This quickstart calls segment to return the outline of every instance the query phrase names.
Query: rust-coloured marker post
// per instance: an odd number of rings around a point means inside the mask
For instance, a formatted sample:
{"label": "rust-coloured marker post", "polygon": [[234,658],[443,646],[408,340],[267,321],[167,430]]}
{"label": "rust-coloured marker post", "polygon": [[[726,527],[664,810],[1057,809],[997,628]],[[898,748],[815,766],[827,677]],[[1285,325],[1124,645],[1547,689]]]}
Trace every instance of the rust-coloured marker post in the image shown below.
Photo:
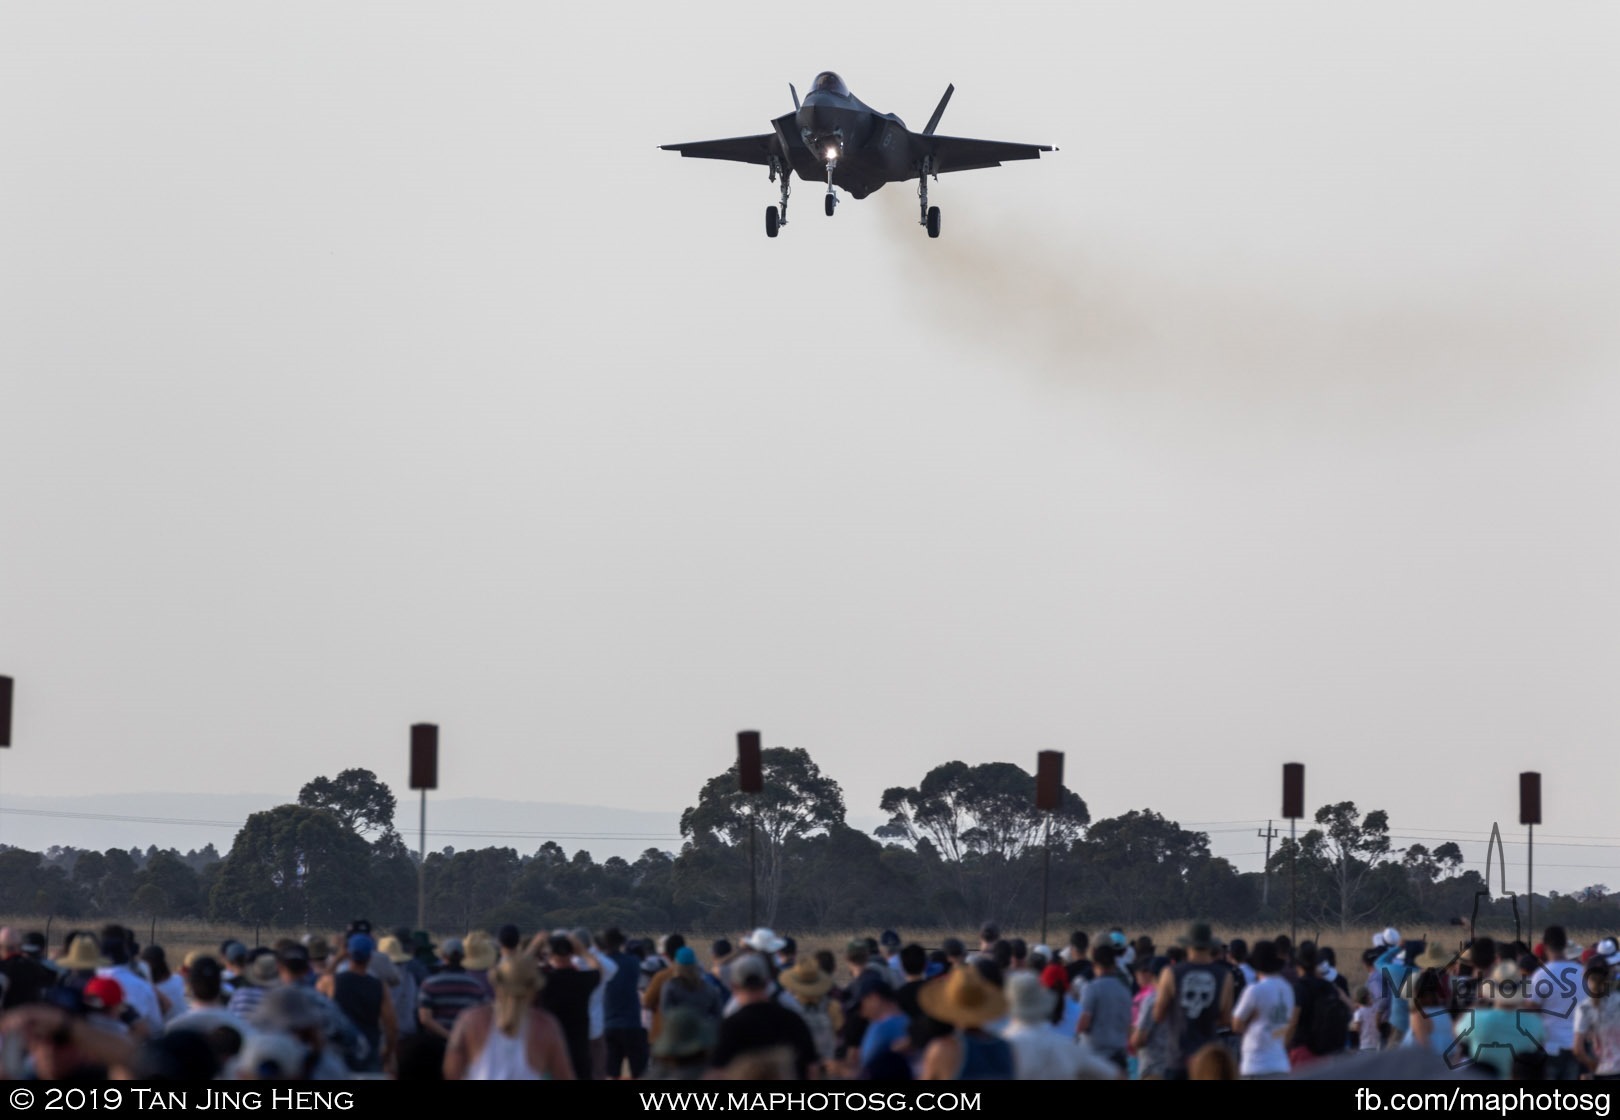
{"label": "rust-coloured marker post", "polygon": [[1299,763],[1285,763],[1283,769],[1283,816],[1290,820],[1291,849],[1290,854],[1290,921],[1292,942],[1297,945],[1298,938],[1297,919],[1297,820],[1304,815],[1304,765]]}
{"label": "rust-coloured marker post", "polygon": [[[762,792],[763,782],[760,733],[756,731],[742,731],[737,734],[739,791],[746,794],[758,794]],[[751,807],[749,814],[749,854],[750,888],[749,897],[750,917],[749,921],[750,929],[758,928],[757,917],[757,879],[755,855],[755,807]]]}
{"label": "rust-coloured marker post", "polygon": [[1043,847],[1043,879],[1042,898],[1041,943],[1046,945],[1048,924],[1050,865],[1050,841],[1052,817],[1061,804],[1062,786],[1063,754],[1057,751],[1042,751],[1037,754],[1036,808],[1045,814],[1045,833]]}
{"label": "rust-coloured marker post", "polygon": [[420,806],[417,929],[425,932],[425,840],[426,794],[428,790],[437,788],[438,758],[438,727],[434,724],[413,724],[410,730],[410,789],[421,791]]}

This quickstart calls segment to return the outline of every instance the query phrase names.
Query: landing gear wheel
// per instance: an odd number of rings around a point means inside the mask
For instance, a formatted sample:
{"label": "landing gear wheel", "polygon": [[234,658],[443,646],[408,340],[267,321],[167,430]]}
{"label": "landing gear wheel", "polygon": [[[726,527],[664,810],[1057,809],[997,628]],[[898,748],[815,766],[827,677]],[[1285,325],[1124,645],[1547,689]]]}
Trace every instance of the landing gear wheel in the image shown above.
{"label": "landing gear wheel", "polygon": [[833,216],[837,202],[836,197],[830,193],[825,196],[825,214],[829,217]]}
{"label": "landing gear wheel", "polygon": [[778,236],[780,221],[778,207],[769,205],[765,214],[765,230],[768,237],[774,238]]}
{"label": "landing gear wheel", "polygon": [[936,206],[928,208],[926,223],[927,234],[931,238],[938,238],[940,234],[940,209]]}

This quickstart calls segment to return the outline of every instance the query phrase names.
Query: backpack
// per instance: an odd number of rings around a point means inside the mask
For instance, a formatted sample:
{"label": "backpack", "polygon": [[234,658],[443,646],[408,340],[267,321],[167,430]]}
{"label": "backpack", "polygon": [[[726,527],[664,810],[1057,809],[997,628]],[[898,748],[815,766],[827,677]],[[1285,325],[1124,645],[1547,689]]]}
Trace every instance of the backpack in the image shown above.
{"label": "backpack", "polygon": [[1337,986],[1317,978],[1317,991],[1305,1040],[1308,1050],[1319,1056],[1333,1054],[1345,1049],[1353,1014],[1340,997]]}

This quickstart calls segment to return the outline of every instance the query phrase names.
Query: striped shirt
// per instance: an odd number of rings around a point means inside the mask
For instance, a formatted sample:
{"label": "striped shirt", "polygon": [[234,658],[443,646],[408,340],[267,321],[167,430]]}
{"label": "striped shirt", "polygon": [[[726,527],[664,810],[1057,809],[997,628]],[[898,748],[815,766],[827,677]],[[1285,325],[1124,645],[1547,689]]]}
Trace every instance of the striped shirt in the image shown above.
{"label": "striped shirt", "polygon": [[480,980],[463,968],[449,966],[431,976],[421,984],[418,997],[418,1006],[426,1009],[437,1024],[447,1030],[451,1029],[457,1016],[464,1010],[485,1004],[490,1000],[489,991]]}
{"label": "striped shirt", "polygon": [[242,1020],[250,1020],[268,989],[253,985],[243,984],[230,995],[227,1007],[228,1011]]}

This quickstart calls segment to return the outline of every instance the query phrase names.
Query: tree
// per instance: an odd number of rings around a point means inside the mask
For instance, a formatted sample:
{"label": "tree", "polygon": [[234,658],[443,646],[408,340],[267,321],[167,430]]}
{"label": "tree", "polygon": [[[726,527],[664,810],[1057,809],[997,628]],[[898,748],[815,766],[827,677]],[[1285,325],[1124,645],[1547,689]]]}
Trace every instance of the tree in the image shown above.
{"label": "tree", "polygon": [[33,914],[78,916],[81,893],[75,890],[66,873],[60,866],[45,865],[39,853],[17,848],[8,848],[0,852],[0,896],[14,915]]}
{"label": "tree", "polygon": [[127,906],[137,887],[136,879],[137,863],[128,851],[111,848],[101,853],[90,851],[84,852],[74,864],[72,880],[84,899],[88,910],[94,914],[110,915],[119,913]]}
{"label": "tree", "polygon": [[1388,858],[1391,848],[1386,811],[1374,809],[1358,819],[1358,810],[1353,802],[1346,801],[1321,807],[1314,816],[1320,829],[1312,830],[1302,840],[1302,847],[1313,848],[1328,869],[1331,886],[1331,911],[1341,930],[1373,913],[1379,900],[1363,905],[1363,888],[1374,869]]}
{"label": "tree", "polygon": [[771,748],[761,752],[763,788],[759,794],[740,793],[736,765],[709,780],[700,791],[698,804],[684,811],[680,824],[682,835],[693,839],[711,835],[732,846],[747,843],[751,827],[763,867],[760,888],[764,922],[774,925],[782,896],[785,844],[844,823],[846,810],[839,783],[823,775],[805,749]]}
{"label": "tree", "polygon": [[174,851],[165,850],[152,853],[142,869],[136,876],[136,888],[131,902],[140,912],[148,917],[165,918],[201,916],[204,908],[199,886],[199,874]]}
{"label": "tree", "polygon": [[[1207,885],[1211,859],[1208,834],[1187,830],[1149,809],[1095,822],[1084,839],[1074,845],[1071,854],[1080,867],[1079,894],[1083,913],[1090,919],[1129,923],[1159,922],[1200,913],[1213,917],[1207,910],[1194,908],[1189,899],[1189,884],[1194,880]],[[1229,872],[1230,866],[1218,861]]]}
{"label": "tree", "polygon": [[927,773],[917,788],[894,787],[886,791],[879,806],[892,817],[875,832],[881,838],[903,839],[915,845],[926,836],[946,860],[960,863],[971,852],[1011,862],[1043,842],[1049,821],[1053,844],[1065,845],[1078,836],[1090,818],[1085,802],[1071,790],[1064,789],[1058,810],[1048,813],[1035,809],[1036,777],[1012,763],[992,762],[970,767],[959,760],[936,767]]}
{"label": "tree", "polygon": [[302,927],[338,925],[368,911],[372,902],[368,873],[371,847],[353,830],[328,811],[296,805],[285,805],[249,816],[222,864],[210,895],[210,913],[217,921],[241,921]]}
{"label": "tree", "polygon": [[462,850],[447,858],[429,854],[425,867],[429,920],[439,927],[470,931],[478,927],[485,917],[509,899],[520,864],[517,853],[513,848],[491,848]]}
{"label": "tree", "polygon": [[1065,788],[1057,811],[1045,812],[1035,808],[1036,778],[1013,763],[994,762],[971,766],[956,760],[930,770],[916,788],[894,787],[886,791],[879,806],[892,817],[875,832],[879,837],[904,840],[916,846],[929,842],[950,867],[958,896],[977,899],[987,913],[1001,914],[1023,887],[1033,880],[1036,870],[1024,857],[1047,841],[1059,851],[1079,836],[1090,818],[1084,800]]}
{"label": "tree", "polygon": [[418,886],[417,861],[397,832],[390,831],[380,836],[371,844],[368,875],[374,900],[374,912],[370,915],[374,923],[391,924],[395,922],[414,924]]}
{"label": "tree", "polygon": [[298,805],[326,810],[347,827],[369,839],[395,832],[394,819],[398,802],[390,788],[368,769],[355,768],[341,771],[335,779],[318,777],[304,786],[298,796]]}

